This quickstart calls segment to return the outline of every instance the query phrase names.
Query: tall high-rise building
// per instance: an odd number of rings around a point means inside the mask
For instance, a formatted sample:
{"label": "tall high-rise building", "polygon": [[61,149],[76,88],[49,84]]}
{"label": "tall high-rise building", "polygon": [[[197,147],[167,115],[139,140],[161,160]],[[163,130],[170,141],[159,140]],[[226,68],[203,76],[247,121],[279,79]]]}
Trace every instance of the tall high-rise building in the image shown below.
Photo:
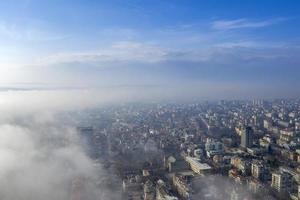
{"label": "tall high-rise building", "polygon": [[248,126],[249,127],[247,127],[242,131],[241,138],[241,147],[248,148],[248,147],[252,147],[253,143],[253,132],[254,132],[252,128]]}
{"label": "tall high-rise building", "polygon": [[93,141],[94,135],[94,131],[93,127],[77,127],[77,130],[79,133],[81,144],[86,152],[89,156],[93,157],[95,156],[94,139]]}

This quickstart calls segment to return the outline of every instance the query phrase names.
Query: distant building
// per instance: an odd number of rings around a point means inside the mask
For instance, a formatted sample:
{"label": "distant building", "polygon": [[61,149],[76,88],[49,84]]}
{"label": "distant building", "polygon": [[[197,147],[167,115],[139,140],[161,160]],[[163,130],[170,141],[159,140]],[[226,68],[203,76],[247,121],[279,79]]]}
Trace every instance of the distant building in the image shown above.
{"label": "distant building", "polygon": [[144,200],[155,200],[155,188],[153,183],[149,180],[148,179],[144,185]]}
{"label": "distant building", "polygon": [[253,143],[253,130],[252,128],[248,126],[249,127],[246,127],[243,131],[241,135],[241,147],[245,148],[252,147]]}
{"label": "distant building", "polygon": [[124,179],[123,178],[123,183],[122,185],[124,196],[128,197],[126,199],[138,200],[142,199],[144,194],[143,195],[143,190],[141,181],[139,175],[135,176],[131,175],[133,176],[129,176]]}
{"label": "distant building", "polygon": [[222,154],[224,152],[224,148],[222,143],[221,142],[217,142],[211,139],[207,139],[206,144],[205,142],[205,147],[206,153],[208,157],[213,157],[215,155]]}
{"label": "distant building", "polygon": [[191,168],[195,173],[200,174],[208,174],[212,172],[212,167],[210,166],[206,163],[201,163],[199,159],[191,157],[186,157],[186,160],[189,164]]}
{"label": "distant building", "polygon": [[92,157],[95,157],[96,151],[94,143],[94,131],[93,127],[77,127],[77,130],[79,134],[80,138],[80,142],[87,154]]}
{"label": "distant building", "polygon": [[242,158],[238,156],[233,156],[231,159],[231,165],[238,169],[238,170],[242,172],[242,174],[246,175],[250,174],[251,170],[251,165],[250,161]]}
{"label": "distant building", "polygon": [[269,170],[265,167],[263,163],[257,160],[253,160],[251,164],[251,172],[252,176],[256,179],[264,182],[265,181],[271,180],[270,179],[270,175]]}
{"label": "distant building", "polygon": [[273,173],[272,174],[272,180],[271,187],[272,187],[279,192],[289,192],[291,190],[292,186],[292,175],[288,174],[290,173],[282,172],[275,172]]}
{"label": "distant building", "polygon": [[263,174],[264,168],[262,164],[263,163],[258,162],[254,162],[254,160],[251,165],[251,173],[253,177],[257,179],[261,179]]}
{"label": "distant building", "polygon": [[272,127],[272,121],[267,119],[263,120],[263,125],[265,129],[268,129]]}
{"label": "distant building", "polygon": [[189,185],[187,183],[183,178],[182,176],[178,175],[174,175],[173,178],[173,184],[177,191],[180,196],[185,199],[189,199],[190,197],[191,189]]}
{"label": "distant building", "polygon": [[248,188],[251,192],[256,193],[264,191],[264,186],[260,181],[256,179],[250,178],[247,182],[247,184]]}
{"label": "distant building", "polygon": [[166,186],[166,185],[162,180],[158,180],[156,187],[156,200],[178,200],[178,198],[171,194],[169,190]]}
{"label": "distant building", "polygon": [[177,160],[175,157],[171,156],[167,157],[164,157],[164,165],[165,169],[166,169],[170,172],[175,172],[180,171],[187,170],[189,169],[189,165],[187,164],[185,160],[180,157],[177,157]]}
{"label": "distant building", "polygon": [[203,154],[203,150],[201,149],[195,149],[194,152],[194,156],[199,159],[201,159],[201,158]]}

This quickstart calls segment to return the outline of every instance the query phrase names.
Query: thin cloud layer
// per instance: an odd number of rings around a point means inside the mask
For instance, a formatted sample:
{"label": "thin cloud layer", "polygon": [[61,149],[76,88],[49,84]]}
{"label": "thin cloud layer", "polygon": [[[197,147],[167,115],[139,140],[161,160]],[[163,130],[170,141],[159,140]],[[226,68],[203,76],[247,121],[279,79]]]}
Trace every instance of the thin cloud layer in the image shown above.
{"label": "thin cloud layer", "polygon": [[[172,61],[201,62],[204,61],[212,63],[217,60],[221,63],[227,60],[237,61],[239,60],[243,61],[251,60],[261,62],[277,59],[291,58],[297,62],[298,58],[293,55],[298,54],[299,48],[287,45],[278,45],[260,44],[256,42],[248,41],[240,41],[228,43],[222,43],[209,47],[186,49],[186,50],[165,48],[160,46],[137,42],[128,42],[118,42],[109,47],[98,50],[100,51],[75,53],[66,53],[58,54],[42,59],[33,65],[39,66],[40,65],[46,65],[46,66],[58,64],[79,63],[86,64],[87,66],[91,64],[96,67],[108,66],[110,62],[116,66],[126,63],[128,64],[137,62],[142,64],[153,63],[158,63]],[[243,66],[236,66],[238,68]],[[234,64],[238,65],[239,63]]]}
{"label": "thin cloud layer", "polygon": [[285,20],[283,18],[267,20],[257,21],[252,21],[247,19],[241,18],[243,19],[225,20],[218,20],[213,22],[212,24],[212,28],[220,30],[240,29],[245,28],[260,28],[269,26],[277,24]]}

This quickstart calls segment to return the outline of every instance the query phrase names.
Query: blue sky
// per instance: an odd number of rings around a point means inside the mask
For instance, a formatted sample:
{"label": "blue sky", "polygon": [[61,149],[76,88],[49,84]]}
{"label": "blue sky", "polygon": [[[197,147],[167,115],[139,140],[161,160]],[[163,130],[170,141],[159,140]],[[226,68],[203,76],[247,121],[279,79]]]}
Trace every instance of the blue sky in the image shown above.
{"label": "blue sky", "polygon": [[194,1],[180,0],[148,0],[112,0],[108,1],[92,0],[13,0],[9,1],[1,1],[0,26],[0,72],[4,75],[0,82],[2,86],[13,85],[35,85],[53,87],[93,87],[126,85],[141,86],[156,86],[196,88],[206,86],[212,94],[224,87],[228,91],[237,95],[249,91],[256,91],[252,94],[269,94],[265,91],[271,91],[278,96],[293,95],[298,92],[295,86],[300,86],[299,76],[300,72],[300,33],[300,2],[296,0],[200,0]]}

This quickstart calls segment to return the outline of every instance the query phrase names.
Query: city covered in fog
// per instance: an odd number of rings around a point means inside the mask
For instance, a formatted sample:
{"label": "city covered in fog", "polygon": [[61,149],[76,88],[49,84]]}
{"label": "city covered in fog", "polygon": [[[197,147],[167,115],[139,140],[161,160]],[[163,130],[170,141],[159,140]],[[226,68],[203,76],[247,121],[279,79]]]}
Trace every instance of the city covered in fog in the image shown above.
{"label": "city covered in fog", "polygon": [[300,27],[300,2],[295,0],[105,0],[12,0],[0,1],[0,200],[300,200]]}

